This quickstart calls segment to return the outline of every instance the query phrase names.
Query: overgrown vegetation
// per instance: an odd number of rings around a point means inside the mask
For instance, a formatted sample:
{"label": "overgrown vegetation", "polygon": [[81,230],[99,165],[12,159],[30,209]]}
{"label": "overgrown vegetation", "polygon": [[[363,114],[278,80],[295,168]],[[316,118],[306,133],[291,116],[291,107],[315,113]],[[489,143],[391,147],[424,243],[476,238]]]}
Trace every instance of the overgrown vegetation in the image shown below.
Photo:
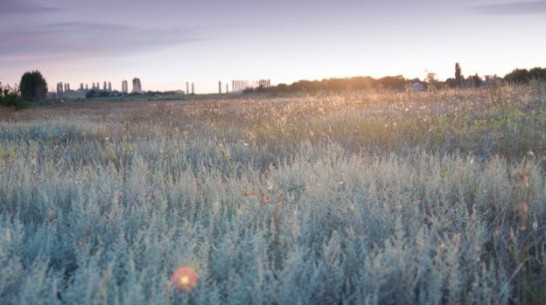
{"label": "overgrown vegetation", "polygon": [[515,69],[510,73],[505,76],[505,80],[511,83],[520,84],[527,84],[531,81],[542,81],[542,82],[546,81],[546,68],[536,67],[529,70],[525,69]]}
{"label": "overgrown vegetation", "polygon": [[3,106],[12,107],[16,109],[20,109],[24,108],[25,105],[21,97],[18,92],[15,88],[11,88],[9,85],[5,86],[4,87],[0,81],[0,105]]}
{"label": "overgrown vegetation", "polygon": [[[189,102],[92,103],[31,109],[9,115],[0,126],[0,304],[465,304],[544,304],[546,275],[546,92],[544,87],[501,87],[488,89],[440,90],[432,93],[350,92],[339,94]],[[168,283],[173,269],[187,264],[199,271],[199,285],[190,293],[180,294]]]}

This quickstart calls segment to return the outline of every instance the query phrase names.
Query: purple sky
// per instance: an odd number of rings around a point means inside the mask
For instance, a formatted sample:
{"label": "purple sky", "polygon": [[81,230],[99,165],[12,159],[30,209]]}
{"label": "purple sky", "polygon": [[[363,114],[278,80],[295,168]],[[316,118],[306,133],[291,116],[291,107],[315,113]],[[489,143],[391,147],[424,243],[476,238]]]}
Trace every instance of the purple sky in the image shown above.
{"label": "purple sky", "polygon": [[17,83],[25,71],[40,70],[48,82],[51,92],[57,82],[70,82],[72,89],[82,83],[111,81],[115,89],[120,89],[122,80],[140,76],[144,90],[185,89],[185,81],[195,82],[197,93],[216,92],[218,80],[249,79],[270,78],[274,84],[299,80],[363,75],[380,76],[402,74],[406,76],[423,78],[427,71],[437,73],[441,79],[452,76],[455,62],[460,62],[464,74],[504,74],[516,67],[546,66],[546,1],[461,0],[457,1],[431,0],[402,1],[398,0],[331,0],[223,1],[211,0],[191,1],[157,0],[152,1],[104,0],[85,1],[65,0],[0,0],[0,82],[11,84]]}

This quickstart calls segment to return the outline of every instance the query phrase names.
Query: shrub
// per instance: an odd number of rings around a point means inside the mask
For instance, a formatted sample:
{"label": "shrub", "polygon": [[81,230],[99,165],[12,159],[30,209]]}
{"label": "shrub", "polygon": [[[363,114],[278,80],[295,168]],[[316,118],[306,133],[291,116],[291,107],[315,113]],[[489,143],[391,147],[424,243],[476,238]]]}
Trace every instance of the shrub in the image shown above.
{"label": "shrub", "polygon": [[20,109],[24,107],[24,105],[23,101],[21,97],[18,93],[16,89],[14,89],[9,86],[3,86],[0,82],[0,105],[6,106],[9,107],[13,107],[17,109]]}

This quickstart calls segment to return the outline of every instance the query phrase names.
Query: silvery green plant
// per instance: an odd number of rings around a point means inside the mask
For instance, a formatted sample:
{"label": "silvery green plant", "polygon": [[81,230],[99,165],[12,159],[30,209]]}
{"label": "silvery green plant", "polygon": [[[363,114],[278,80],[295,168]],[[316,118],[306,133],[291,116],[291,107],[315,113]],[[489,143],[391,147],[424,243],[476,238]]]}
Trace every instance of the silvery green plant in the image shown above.
{"label": "silvery green plant", "polygon": [[[26,120],[0,122],[0,304],[540,304],[546,300],[543,289],[546,278],[546,193],[543,155],[546,126],[543,98],[522,87],[504,87],[485,90],[437,91],[433,93],[359,93],[213,102],[200,105],[171,102],[143,103],[130,106],[111,104],[107,113],[102,104],[71,113],[53,109],[48,117],[28,111]],[[199,285],[190,293],[178,293],[170,283],[171,272],[181,265],[193,266],[199,274]]]}

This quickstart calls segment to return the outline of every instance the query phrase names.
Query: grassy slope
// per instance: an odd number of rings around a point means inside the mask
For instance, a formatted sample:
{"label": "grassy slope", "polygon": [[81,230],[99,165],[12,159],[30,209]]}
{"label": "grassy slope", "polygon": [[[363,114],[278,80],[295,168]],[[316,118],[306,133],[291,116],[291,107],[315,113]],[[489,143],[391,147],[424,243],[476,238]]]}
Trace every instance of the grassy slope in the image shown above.
{"label": "grassy slope", "polygon": [[[276,303],[418,304],[543,304],[546,300],[546,211],[545,160],[541,159],[546,150],[546,96],[542,88],[506,87],[492,89],[427,93],[352,93],[328,95],[224,100],[74,104],[30,109],[15,113],[3,113],[0,134],[0,304],[162,304],[179,303],[206,304]],[[190,294],[178,294],[169,284],[170,273],[179,265],[191,265],[199,271],[200,283]]]}

